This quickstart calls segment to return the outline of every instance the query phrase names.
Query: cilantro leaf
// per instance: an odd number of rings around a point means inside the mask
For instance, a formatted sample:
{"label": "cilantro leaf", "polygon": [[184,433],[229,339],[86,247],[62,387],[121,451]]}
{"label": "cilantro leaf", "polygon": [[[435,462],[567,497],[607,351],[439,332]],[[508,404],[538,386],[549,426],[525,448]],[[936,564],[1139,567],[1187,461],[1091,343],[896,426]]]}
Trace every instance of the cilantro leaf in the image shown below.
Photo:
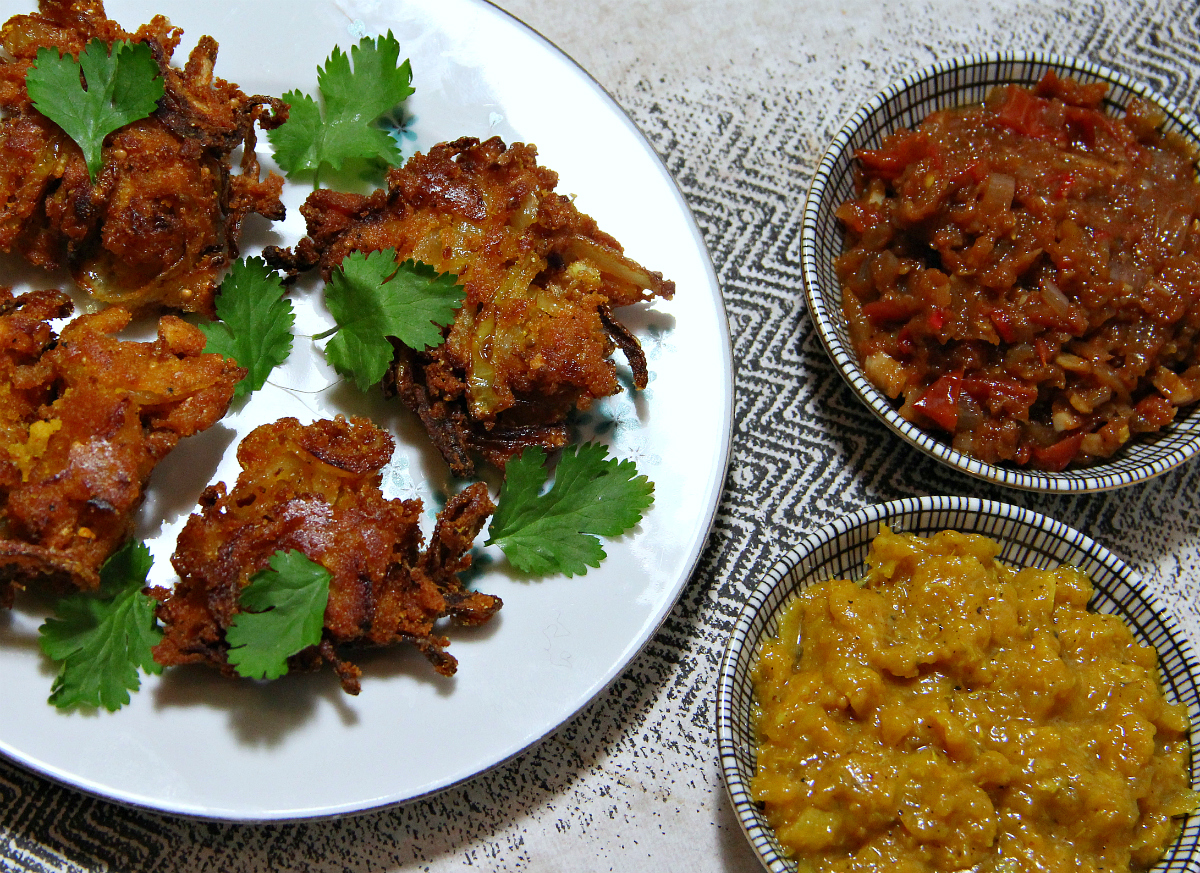
{"label": "cilantro leaf", "polygon": [[[35,109],[60,126],[82,148],[90,178],[93,182],[102,162],[102,145],[107,135],[132,122],[150,116],[164,92],[164,85],[149,46],[145,43],[114,42],[110,53],[107,45],[100,39],[92,39],[77,60],[52,48],[41,48],[26,75],[27,90]],[[81,71],[86,84],[86,91],[80,80]]]}
{"label": "cilantro leaf", "polygon": [[243,611],[238,613],[225,634],[229,644],[228,661],[242,677],[273,680],[287,673],[287,658],[320,642],[329,592],[330,572],[298,551],[278,551],[269,559],[269,568],[254,574],[239,596]]}
{"label": "cilantro leaf", "polygon": [[419,350],[440,345],[443,341],[441,327],[450,324],[466,297],[453,273],[438,274],[436,269],[410,259],[397,266],[395,250],[390,248],[365,255],[356,251],[346,257],[325,288],[326,303],[337,324],[336,333],[325,349],[326,359],[338,372],[352,377],[363,392],[381,380],[393,358],[394,351],[387,337],[395,337],[411,348]]}
{"label": "cilantro leaf", "polygon": [[597,536],[616,537],[636,525],[653,502],[653,483],[637,472],[634,462],[608,458],[605,446],[591,443],[564,450],[557,467],[553,485],[545,495],[540,493],[546,480],[543,466],[546,455],[540,447],[531,447],[507,464],[505,479],[489,531],[488,545],[498,544],[514,567],[533,576],[559,572],[569,576],[587,573],[587,567],[598,567],[605,554]]}
{"label": "cilantro leaf", "polygon": [[409,60],[397,65],[400,44],[390,32],[385,37],[364,38],[346,54],[336,46],[322,67],[318,68],[318,87],[324,106],[324,113],[315,99],[298,91],[287,92],[282,99],[290,104],[289,121],[268,134],[278,164],[290,178],[304,172],[318,173],[323,164],[339,171],[348,160],[380,160],[394,167],[403,161],[395,141],[389,133],[374,124],[379,118],[392,110],[413,93]]}
{"label": "cilantro leaf", "polygon": [[129,692],[140,688],[139,668],[149,673],[161,673],[161,667],[153,659],[151,648],[161,641],[162,635],[155,620],[155,600],[141,592],[153,560],[144,543],[129,541],[106,561],[100,571],[100,597],[85,593],[74,594],[59,600],[55,616],[46,620],[39,629],[40,647],[46,655],[62,664],[53,684],[49,702],[62,709],[77,706],[103,707],[113,712],[130,701]]}
{"label": "cilantro leaf", "polygon": [[283,286],[278,274],[270,270],[262,259],[256,257],[238,260],[223,281],[216,302],[216,311],[219,321],[199,325],[208,340],[204,351],[217,353],[233,360],[250,372],[235,387],[235,396],[244,396],[262,387],[271,371],[286,360],[292,348],[293,307],[290,301],[283,298]]}

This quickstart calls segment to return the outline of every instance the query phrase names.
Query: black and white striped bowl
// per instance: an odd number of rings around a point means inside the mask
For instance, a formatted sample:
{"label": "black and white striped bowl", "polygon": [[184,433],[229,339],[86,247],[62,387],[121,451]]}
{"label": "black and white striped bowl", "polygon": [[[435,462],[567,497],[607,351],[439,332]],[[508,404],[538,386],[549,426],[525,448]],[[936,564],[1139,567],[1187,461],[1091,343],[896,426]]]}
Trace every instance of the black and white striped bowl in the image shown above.
{"label": "black and white striped bowl", "polygon": [[953,450],[949,445],[901,417],[890,400],[865,377],[851,343],[841,306],[842,291],[832,263],[843,250],[844,232],[834,213],[840,204],[854,196],[854,154],[857,149],[879,147],[885,135],[901,127],[914,127],[933,110],[981,102],[994,86],[1007,83],[1034,84],[1049,70],[1084,82],[1103,81],[1110,85],[1105,108],[1116,115],[1134,95],[1158,106],[1166,115],[1166,128],[1200,144],[1200,126],[1194,118],[1125,75],[1085,61],[1050,55],[1003,53],[940,62],[900,80],[861,107],[837,135],[817,169],[808,196],[802,227],[801,253],[805,291],[810,313],[826,350],[855,393],[895,433],[913,445],[965,473],[1003,485],[1042,492],[1079,492],[1100,491],[1138,483],[1175,468],[1200,450],[1200,403],[1191,407],[1160,433],[1139,437],[1112,458],[1100,463],[1055,473],[992,465]]}
{"label": "black and white striped bowl", "polygon": [[[1002,543],[1000,559],[1013,566],[1047,567],[1069,562],[1087,574],[1096,588],[1089,607],[1119,616],[1133,632],[1136,639],[1157,649],[1164,692],[1169,701],[1186,704],[1192,725],[1200,725],[1200,673],[1188,644],[1170,617],[1140,589],[1138,575],[1117,556],[1073,528],[1028,510],[1006,504],[964,497],[924,497],[871,506],[820,529],[780,560],[757,587],[741,611],[725,653],[720,674],[717,707],[719,752],[726,786],[737,817],[764,866],[774,873],[795,873],[796,863],[788,860],[766,820],[750,794],[750,780],[755,771],[756,745],[751,675],[762,638],[777,633],[779,611],[791,594],[810,582],[861,576],[870,541],[885,523],[894,530],[926,535],[949,529],[986,535]],[[1155,871],[1194,871],[1200,868],[1200,814],[1186,820],[1182,834]],[[1200,747],[1196,730],[1191,737],[1191,785],[1200,785]]]}

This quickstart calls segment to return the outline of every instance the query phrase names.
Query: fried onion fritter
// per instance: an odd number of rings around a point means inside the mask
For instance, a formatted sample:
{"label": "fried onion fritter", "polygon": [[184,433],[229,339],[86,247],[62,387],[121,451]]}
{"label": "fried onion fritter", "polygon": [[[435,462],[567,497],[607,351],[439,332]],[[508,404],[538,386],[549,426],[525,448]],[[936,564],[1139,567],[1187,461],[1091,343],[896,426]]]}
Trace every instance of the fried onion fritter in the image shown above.
{"label": "fried onion fritter", "polygon": [[222,482],[206,489],[200,500],[200,512],[191,516],[179,537],[172,562],[181,580],[172,591],[153,589],[165,635],[153,654],[159,664],[209,663],[230,677],[237,675],[227,660],[225,633],[239,611],[240,592],[278,550],[298,550],[332,574],[322,643],[289,658],[289,668],[316,669],[326,660],[333,665],[347,693],[358,694],[361,670],[338,654],[342,645],[385,646],[407,641],[421,651],[439,674],[453,675],[458,661],[444,650],[450,641],[434,631],[435,622],[447,616],[469,626],[487,622],[502,605],[500,598],[464,589],[456,574],[470,567],[470,546],[494,509],[485,485],[478,482],[451,499],[439,516],[428,547],[422,552],[421,500],[384,499],[380,488],[381,472],[395,449],[391,436],[363,417],[339,418],[303,425],[291,417],[255,429],[241,442],[236,453],[243,470],[230,493]]}
{"label": "fried onion fritter", "polygon": [[398,395],[417,415],[456,476],[473,475],[472,450],[499,468],[529,444],[554,449],[566,443],[568,412],[621,390],[611,355],[618,345],[628,358],[638,389],[647,385],[645,357],[637,340],[613,315],[613,308],[673,295],[675,285],[625,257],[621,246],[565,196],[554,193],[558,174],[538,164],[534,146],[464,138],[436,146],[388,173],[387,188],[366,196],[322,190],[313,192],[301,208],[309,234],[293,250],[267,249],[267,261],[294,274],[318,265],[326,280],[349,253],[395,248],[400,260],[412,258],[458,276],[467,296],[441,346],[419,354],[397,344],[394,363],[384,382],[384,392]]}
{"label": "fried onion fritter", "polygon": [[[287,106],[275,98],[245,95],[236,86],[213,75],[218,43],[202,36],[182,70],[169,65],[182,33],[161,15],[131,34],[107,18],[100,0],[41,0],[38,13],[13,16],[0,29],[0,45],[8,54],[0,62],[0,180],[0,251],[19,253],[31,263],[51,269],[66,266],[79,286],[99,300],[133,309],[164,308],[213,315],[213,301],[224,268],[238,256],[242,222],[252,212],[273,220],[283,219],[282,178],[272,172],[262,179],[255,151],[255,122],[268,129],[286,121]],[[31,107],[24,76],[43,46],[77,56],[91,40],[146,42],[159,66],[166,92],[152,116],[123,127],[106,138],[102,168],[92,183],[81,150],[58,126]],[[231,172],[231,154],[239,147],[243,148],[239,175]]]}
{"label": "fried onion fritter", "polygon": [[66,295],[49,290],[18,296],[0,288],[0,606],[11,606],[16,590],[36,581],[91,590],[99,586],[99,567],[129,535],[151,471],[183,438],[208,428],[222,417],[245,370],[219,355],[202,353],[207,339],[200,330],[172,315],[160,318],[157,340],[144,343],[118,340],[113,336],[130,322],[130,313],[119,306],[72,320],[56,339],[47,320],[68,315],[73,307]]}

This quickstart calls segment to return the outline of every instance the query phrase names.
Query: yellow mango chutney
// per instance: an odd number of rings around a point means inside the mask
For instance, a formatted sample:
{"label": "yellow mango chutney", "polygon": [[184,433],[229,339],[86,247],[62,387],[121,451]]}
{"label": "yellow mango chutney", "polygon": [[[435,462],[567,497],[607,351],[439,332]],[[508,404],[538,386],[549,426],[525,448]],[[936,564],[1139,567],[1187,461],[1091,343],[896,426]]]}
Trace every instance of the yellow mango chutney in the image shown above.
{"label": "yellow mango chutney", "polygon": [[1188,722],[1185,707],[1168,703],[1161,692],[1155,650],[1138,643],[1118,617],[1086,611],[1093,584],[1077,568],[1013,569],[998,562],[999,544],[985,537],[949,531],[924,538],[884,530],[873,540],[863,581],[835,580],[807,586],[787,604],[776,638],[765,639],[754,674],[759,746],[752,792],[782,844],[804,870],[837,871],[1105,871],[1143,870],[1154,863],[1179,834],[1179,818],[1200,805],[1188,782]]}

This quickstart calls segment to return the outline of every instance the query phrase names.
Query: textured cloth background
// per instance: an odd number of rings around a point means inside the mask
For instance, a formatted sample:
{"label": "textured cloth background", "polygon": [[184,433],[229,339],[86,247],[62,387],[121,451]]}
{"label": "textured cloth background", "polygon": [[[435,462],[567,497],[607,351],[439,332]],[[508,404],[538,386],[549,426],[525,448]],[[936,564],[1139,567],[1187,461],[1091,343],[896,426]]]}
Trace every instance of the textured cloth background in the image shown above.
{"label": "textured cloth background", "polygon": [[1200,465],[1194,464],[1138,488],[1093,497],[1049,498],[983,486],[915,453],[889,434],[846,389],[815,338],[800,294],[799,221],[809,177],[836,128],[865,98],[897,77],[940,57],[997,49],[1043,50],[1082,56],[1133,74],[1184,107],[1195,104],[1200,66],[1200,5],[1193,3],[1053,2],[893,3],[774,0],[507,0],[502,4],[571,54],[610,91],[648,135],[680,184],[704,232],[723,288],[734,349],[736,396],[732,463],[718,519],[700,566],[665,626],[616,683],[578,718],[523,756],[484,776],[423,802],[351,818],[302,825],[230,826],[156,816],[94,800],[0,761],[0,870],[321,871],[450,870],[547,871],[752,871],[758,869],[725,798],[716,758],[713,699],[722,646],[744,596],[768,565],[808,530],[863,505],[921,494],[972,494],[1027,506],[1080,528],[1134,563],[1197,643],[1200,614],[1191,591],[1197,577]]}

